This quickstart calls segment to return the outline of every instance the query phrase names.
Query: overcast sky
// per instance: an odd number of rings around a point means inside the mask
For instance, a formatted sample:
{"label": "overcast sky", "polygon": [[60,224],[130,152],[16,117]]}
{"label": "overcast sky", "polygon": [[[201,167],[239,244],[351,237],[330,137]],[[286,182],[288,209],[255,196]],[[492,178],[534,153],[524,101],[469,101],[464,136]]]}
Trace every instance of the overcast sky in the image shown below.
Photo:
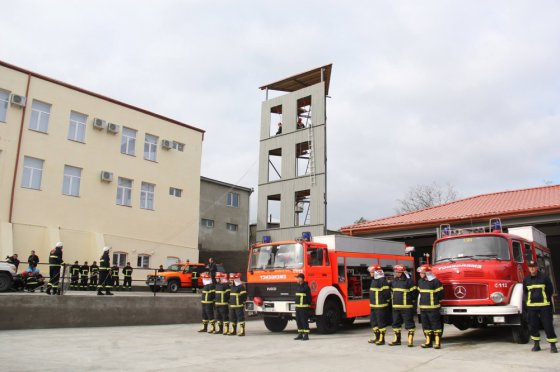
{"label": "overcast sky", "polygon": [[[0,59],[19,66],[146,109],[206,130],[202,161],[202,176],[257,189],[260,106],[265,97],[258,87],[297,73],[333,62],[328,105],[328,227],[335,230],[362,217],[373,219],[393,215],[398,199],[404,197],[411,185],[435,183],[452,184],[461,197],[560,182],[560,2],[556,1],[321,1],[142,1],[1,1],[3,27],[0,36]],[[252,198],[252,220],[256,219],[256,192]]]}

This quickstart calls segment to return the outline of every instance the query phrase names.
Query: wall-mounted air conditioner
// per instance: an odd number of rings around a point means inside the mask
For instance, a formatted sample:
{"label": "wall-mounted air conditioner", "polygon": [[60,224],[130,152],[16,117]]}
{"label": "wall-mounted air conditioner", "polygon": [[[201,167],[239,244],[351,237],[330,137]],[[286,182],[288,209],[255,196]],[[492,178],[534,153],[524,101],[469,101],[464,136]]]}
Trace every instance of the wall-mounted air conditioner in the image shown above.
{"label": "wall-mounted air conditioner", "polygon": [[24,96],[13,94],[12,94],[10,98],[10,101],[12,105],[20,107],[25,107],[26,103],[26,97]]}
{"label": "wall-mounted air conditioner", "polygon": [[113,178],[113,173],[108,171],[101,171],[101,181],[108,182],[112,182]]}
{"label": "wall-mounted air conditioner", "polygon": [[116,134],[119,133],[120,128],[119,125],[112,123],[108,123],[107,126],[107,131],[110,133]]}
{"label": "wall-mounted air conditioner", "polygon": [[104,129],[106,125],[106,121],[98,118],[94,118],[93,121],[93,126],[95,129],[102,130]]}
{"label": "wall-mounted air conditioner", "polygon": [[164,139],[161,141],[161,145],[163,149],[167,149],[168,150],[172,148],[173,148],[173,141]]}

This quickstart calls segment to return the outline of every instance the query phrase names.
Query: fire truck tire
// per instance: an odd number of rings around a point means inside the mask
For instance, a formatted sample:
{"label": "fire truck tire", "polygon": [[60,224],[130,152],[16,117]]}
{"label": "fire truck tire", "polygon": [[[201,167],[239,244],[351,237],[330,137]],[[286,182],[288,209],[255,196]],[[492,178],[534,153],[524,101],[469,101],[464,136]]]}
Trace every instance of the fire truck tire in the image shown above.
{"label": "fire truck tire", "polygon": [[343,321],[343,325],[346,326],[351,326],[354,322],[356,318],[345,318]]}
{"label": "fire truck tire", "polygon": [[318,332],[322,334],[328,334],[335,333],[339,328],[341,321],[341,307],[338,301],[333,299],[329,299],[324,303],[323,315],[319,316],[316,321]]}
{"label": "fire truck tire", "polygon": [[288,321],[289,320],[278,317],[264,317],[264,323],[267,329],[272,332],[282,332],[286,327],[288,323]]}
{"label": "fire truck tire", "polygon": [[530,336],[528,326],[525,320],[522,320],[521,325],[512,327],[512,333],[513,341],[518,344],[525,344],[529,342]]}
{"label": "fire truck tire", "polygon": [[173,293],[177,293],[180,287],[180,284],[178,280],[170,280],[168,283],[167,288],[168,292]]}

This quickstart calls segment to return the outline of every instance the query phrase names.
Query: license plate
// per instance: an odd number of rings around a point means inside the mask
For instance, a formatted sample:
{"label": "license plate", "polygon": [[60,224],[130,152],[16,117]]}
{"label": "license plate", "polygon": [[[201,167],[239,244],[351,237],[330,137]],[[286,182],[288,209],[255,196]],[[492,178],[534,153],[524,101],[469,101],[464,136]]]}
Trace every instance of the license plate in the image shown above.
{"label": "license plate", "polygon": [[494,316],[493,319],[494,322],[497,323],[505,323],[505,317],[503,316]]}

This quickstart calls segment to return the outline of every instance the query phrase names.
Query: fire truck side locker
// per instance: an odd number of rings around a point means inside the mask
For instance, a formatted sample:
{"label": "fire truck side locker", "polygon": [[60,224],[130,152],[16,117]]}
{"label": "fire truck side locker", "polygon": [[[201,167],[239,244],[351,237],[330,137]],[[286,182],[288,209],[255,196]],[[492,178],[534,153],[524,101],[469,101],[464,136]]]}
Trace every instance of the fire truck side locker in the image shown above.
{"label": "fire truck side locker", "polygon": [[353,252],[368,253],[391,254],[403,254],[405,248],[404,243],[372,238],[365,238],[342,235],[328,235],[326,236],[317,236],[312,239],[315,242],[326,244],[329,250],[333,250],[339,252]]}

